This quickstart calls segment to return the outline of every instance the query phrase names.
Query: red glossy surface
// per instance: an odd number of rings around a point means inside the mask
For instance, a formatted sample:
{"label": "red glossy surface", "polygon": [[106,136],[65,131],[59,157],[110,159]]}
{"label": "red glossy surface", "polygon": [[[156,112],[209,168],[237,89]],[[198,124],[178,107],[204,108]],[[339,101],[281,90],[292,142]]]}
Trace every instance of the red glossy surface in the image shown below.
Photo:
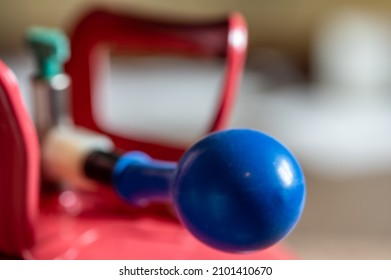
{"label": "red glossy surface", "polygon": [[39,149],[37,137],[30,119],[22,101],[17,81],[14,75],[8,67],[0,61],[0,147],[1,151],[0,162],[0,251],[9,254],[18,254],[23,250],[33,245],[34,239],[34,225],[38,211]]}
{"label": "red glossy surface", "polygon": [[293,255],[280,246],[275,246],[269,249],[255,253],[241,255],[224,253],[208,247],[197,240],[180,225],[176,221],[164,207],[152,207],[145,209],[133,209],[123,205],[108,193],[98,195],[82,193],[66,192],[66,198],[56,195],[46,198],[42,207],[37,229],[38,242],[33,249],[24,253],[24,257],[30,259],[291,259]]}
{"label": "red glossy surface", "polygon": [[224,79],[221,91],[220,101],[215,111],[215,115],[210,124],[209,129],[205,133],[225,128],[233,108],[238,84],[241,77],[247,44],[247,28],[244,19],[237,13],[232,14],[227,18],[221,21],[212,23],[184,24],[177,24],[147,20],[123,14],[116,14],[102,10],[96,10],[83,17],[71,34],[71,58],[65,69],[72,79],[72,113],[75,124],[109,135],[118,147],[127,150],[141,150],[156,158],[168,160],[177,160],[187,147],[167,146],[155,143],[124,138],[102,130],[93,118],[92,102],[94,94],[94,87],[99,69],[103,67],[102,62],[106,53],[101,51],[103,47],[113,49],[150,51],[158,53],[169,53],[211,57],[215,56],[226,57],[226,66]]}

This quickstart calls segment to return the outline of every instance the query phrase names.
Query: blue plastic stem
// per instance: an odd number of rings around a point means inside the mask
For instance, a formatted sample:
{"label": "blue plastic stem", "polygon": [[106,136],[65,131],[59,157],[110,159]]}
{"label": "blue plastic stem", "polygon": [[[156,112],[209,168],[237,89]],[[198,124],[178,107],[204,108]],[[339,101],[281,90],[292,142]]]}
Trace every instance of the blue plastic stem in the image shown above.
{"label": "blue plastic stem", "polygon": [[130,203],[138,205],[144,205],[152,201],[157,202],[165,202],[170,201],[169,189],[173,179],[177,164],[173,162],[161,161],[152,159],[147,155],[141,152],[130,152],[121,157],[114,168],[113,179],[115,187],[120,196]]}

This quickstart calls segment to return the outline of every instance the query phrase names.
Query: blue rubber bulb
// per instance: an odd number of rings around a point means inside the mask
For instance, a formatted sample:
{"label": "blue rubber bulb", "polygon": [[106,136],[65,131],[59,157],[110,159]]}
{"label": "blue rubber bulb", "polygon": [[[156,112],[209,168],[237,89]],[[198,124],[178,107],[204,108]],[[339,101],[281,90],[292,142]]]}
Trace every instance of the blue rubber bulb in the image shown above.
{"label": "blue rubber bulb", "polygon": [[297,223],[303,211],[306,193],[304,175],[297,161],[287,148],[270,136],[254,130],[244,129],[234,129],[219,132],[209,135],[190,148],[179,161],[170,191],[178,216],[182,222],[193,235],[206,244],[217,249],[230,252],[247,252],[267,248],[287,236]]}
{"label": "blue rubber bulb", "polygon": [[179,219],[193,235],[203,242],[217,249],[230,252],[247,252],[266,248],[281,240],[294,228],[302,213],[305,200],[305,180],[301,169],[295,158],[281,143],[269,136],[258,131],[246,129],[233,129],[210,134],[186,151],[178,163],[155,160],[140,152],[131,152],[122,156],[116,164],[112,180],[119,195],[129,203],[143,206],[151,201],[171,201],[176,209]]}

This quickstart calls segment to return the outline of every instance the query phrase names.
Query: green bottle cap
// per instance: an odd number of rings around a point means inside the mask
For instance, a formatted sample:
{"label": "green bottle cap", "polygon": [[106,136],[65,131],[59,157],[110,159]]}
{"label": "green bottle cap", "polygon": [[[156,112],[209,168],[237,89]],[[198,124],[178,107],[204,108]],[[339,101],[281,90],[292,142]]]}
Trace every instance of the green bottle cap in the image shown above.
{"label": "green bottle cap", "polygon": [[61,30],[41,27],[32,27],[28,29],[26,36],[26,40],[28,44],[32,49],[37,61],[39,69],[39,73],[38,74],[44,78],[50,78],[54,76],[63,72],[63,67],[64,63],[68,60],[70,55],[68,38]]}

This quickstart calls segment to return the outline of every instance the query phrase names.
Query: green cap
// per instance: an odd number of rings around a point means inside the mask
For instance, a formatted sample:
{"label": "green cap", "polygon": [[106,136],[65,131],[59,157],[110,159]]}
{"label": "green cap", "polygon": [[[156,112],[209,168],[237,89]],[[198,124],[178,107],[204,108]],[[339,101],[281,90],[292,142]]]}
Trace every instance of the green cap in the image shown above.
{"label": "green cap", "polygon": [[28,29],[26,36],[26,41],[33,51],[37,60],[38,65],[39,69],[39,75],[45,78],[50,78],[54,76],[63,72],[63,66],[65,61],[68,60],[70,55],[68,38],[61,30],[41,27],[32,27]]}

